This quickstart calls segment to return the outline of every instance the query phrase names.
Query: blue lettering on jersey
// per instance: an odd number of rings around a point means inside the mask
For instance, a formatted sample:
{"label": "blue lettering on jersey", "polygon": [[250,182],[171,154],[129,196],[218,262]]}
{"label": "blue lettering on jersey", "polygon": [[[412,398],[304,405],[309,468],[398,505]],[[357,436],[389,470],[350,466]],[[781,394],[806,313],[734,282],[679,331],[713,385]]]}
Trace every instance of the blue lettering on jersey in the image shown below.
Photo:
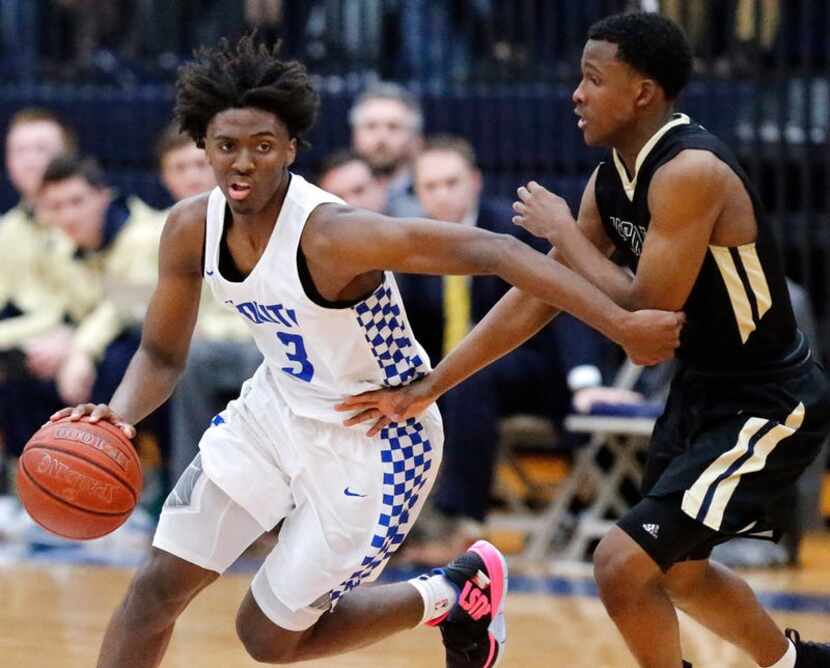
{"label": "blue lettering on jersey", "polygon": [[235,306],[239,312],[247,319],[255,324],[279,324],[290,328],[298,324],[294,309],[289,309],[280,304],[263,305],[254,301],[237,304]]}
{"label": "blue lettering on jersey", "polygon": [[314,373],[314,367],[308,359],[307,354],[302,336],[296,334],[284,332],[278,332],[277,337],[283,344],[286,349],[286,356],[289,361],[295,364],[295,366],[282,367],[281,370],[287,374],[307,382],[311,381]]}
{"label": "blue lettering on jersey", "polygon": [[[239,313],[254,324],[273,324],[289,329],[299,325],[295,310],[280,304],[263,305],[253,301],[234,304]],[[286,374],[306,382],[310,382],[314,373],[314,367],[308,358],[303,337],[298,334],[279,331],[275,335],[285,348],[286,357],[293,365],[280,368]]]}

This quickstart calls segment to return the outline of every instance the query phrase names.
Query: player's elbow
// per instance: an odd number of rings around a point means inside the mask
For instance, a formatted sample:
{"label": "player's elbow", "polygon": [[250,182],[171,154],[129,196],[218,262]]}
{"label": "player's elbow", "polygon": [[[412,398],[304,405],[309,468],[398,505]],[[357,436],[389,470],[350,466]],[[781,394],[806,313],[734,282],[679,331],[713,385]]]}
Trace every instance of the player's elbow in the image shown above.
{"label": "player's elbow", "polygon": [[187,357],[186,350],[183,354],[176,350],[171,350],[150,340],[145,337],[141,342],[138,353],[142,355],[151,363],[152,367],[167,374],[176,378],[182,373],[186,365]]}
{"label": "player's elbow", "polygon": [[648,300],[634,289],[629,289],[628,291],[624,292],[620,301],[619,305],[629,311],[633,311],[652,308],[653,307],[647,305],[649,300]]}
{"label": "player's elbow", "polygon": [[635,280],[625,295],[623,295],[620,305],[630,311],[649,309],[672,311],[678,311],[683,309],[683,302],[673,298],[669,295],[662,294],[658,294],[640,289]]}

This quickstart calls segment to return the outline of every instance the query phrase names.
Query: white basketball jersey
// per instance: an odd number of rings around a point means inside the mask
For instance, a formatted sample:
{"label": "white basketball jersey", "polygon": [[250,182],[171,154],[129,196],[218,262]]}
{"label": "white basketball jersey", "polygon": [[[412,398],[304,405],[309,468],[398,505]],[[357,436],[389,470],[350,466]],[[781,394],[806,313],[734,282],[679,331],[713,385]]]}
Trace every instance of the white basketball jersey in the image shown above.
{"label": "white basketball jersey", "polygon": [[340,199],[314,186],[298,175],[292,174],[288,190],[270,239],[261,257],[249,275],[242,281],[230,281],[221,275],[219,262],[226,212],[226,199],[218,187],[210,193],[207,213],[205,247],[204,278],[218,302],[236,310],[248,326],[270,372],[266,375],[275,385],[274,389],[296,415],[340,424],[345,416],[332,408],[346,396],[382,387],[405,384],[429,371],[429,360],[422,346],[414,339],[393,274],[385,271],[383,283],[363,300],[352,306],[338,308],[318,305],[307,295],[301,282],[297,261],[300,238],[309,215],[322,203],[344,203]]}

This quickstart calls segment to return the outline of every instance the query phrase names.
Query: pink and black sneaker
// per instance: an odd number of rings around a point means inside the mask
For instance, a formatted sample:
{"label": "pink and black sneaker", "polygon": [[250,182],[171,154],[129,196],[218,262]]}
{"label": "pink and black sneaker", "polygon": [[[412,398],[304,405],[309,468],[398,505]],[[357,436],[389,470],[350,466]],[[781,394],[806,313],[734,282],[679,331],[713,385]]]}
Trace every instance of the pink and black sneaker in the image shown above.
{"label": "pink and black sneaker", "polygon": [[458,603],[445,615],[428,623],[439,627],[446,651],[446,668],[492,668],[498,664],[503,655],[506,636],[504,605],[508,587],[508,569],[503,555],[489,542],[481,540],[472,545],[469,550],[452,561],[448,566],[437,570],[455,584],[459,592]]}

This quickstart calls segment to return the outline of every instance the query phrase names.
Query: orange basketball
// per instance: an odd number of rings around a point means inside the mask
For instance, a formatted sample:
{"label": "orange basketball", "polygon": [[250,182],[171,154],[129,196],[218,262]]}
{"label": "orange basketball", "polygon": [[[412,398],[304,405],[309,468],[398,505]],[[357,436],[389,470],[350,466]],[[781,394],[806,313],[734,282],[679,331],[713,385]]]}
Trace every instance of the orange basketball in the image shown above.
{"label": "orange basketball", "polygon": [[32,518],[40,525],[51,532],[66,538],[85,540],[104,536],[124,523],[137,503],[142,487],[142,470],[137,454],[130,441],[119,428],[108,422],[70,421],[66,418],[46,425],[36,432],[26,445],[19,460],[17,484],[21,501]]}

